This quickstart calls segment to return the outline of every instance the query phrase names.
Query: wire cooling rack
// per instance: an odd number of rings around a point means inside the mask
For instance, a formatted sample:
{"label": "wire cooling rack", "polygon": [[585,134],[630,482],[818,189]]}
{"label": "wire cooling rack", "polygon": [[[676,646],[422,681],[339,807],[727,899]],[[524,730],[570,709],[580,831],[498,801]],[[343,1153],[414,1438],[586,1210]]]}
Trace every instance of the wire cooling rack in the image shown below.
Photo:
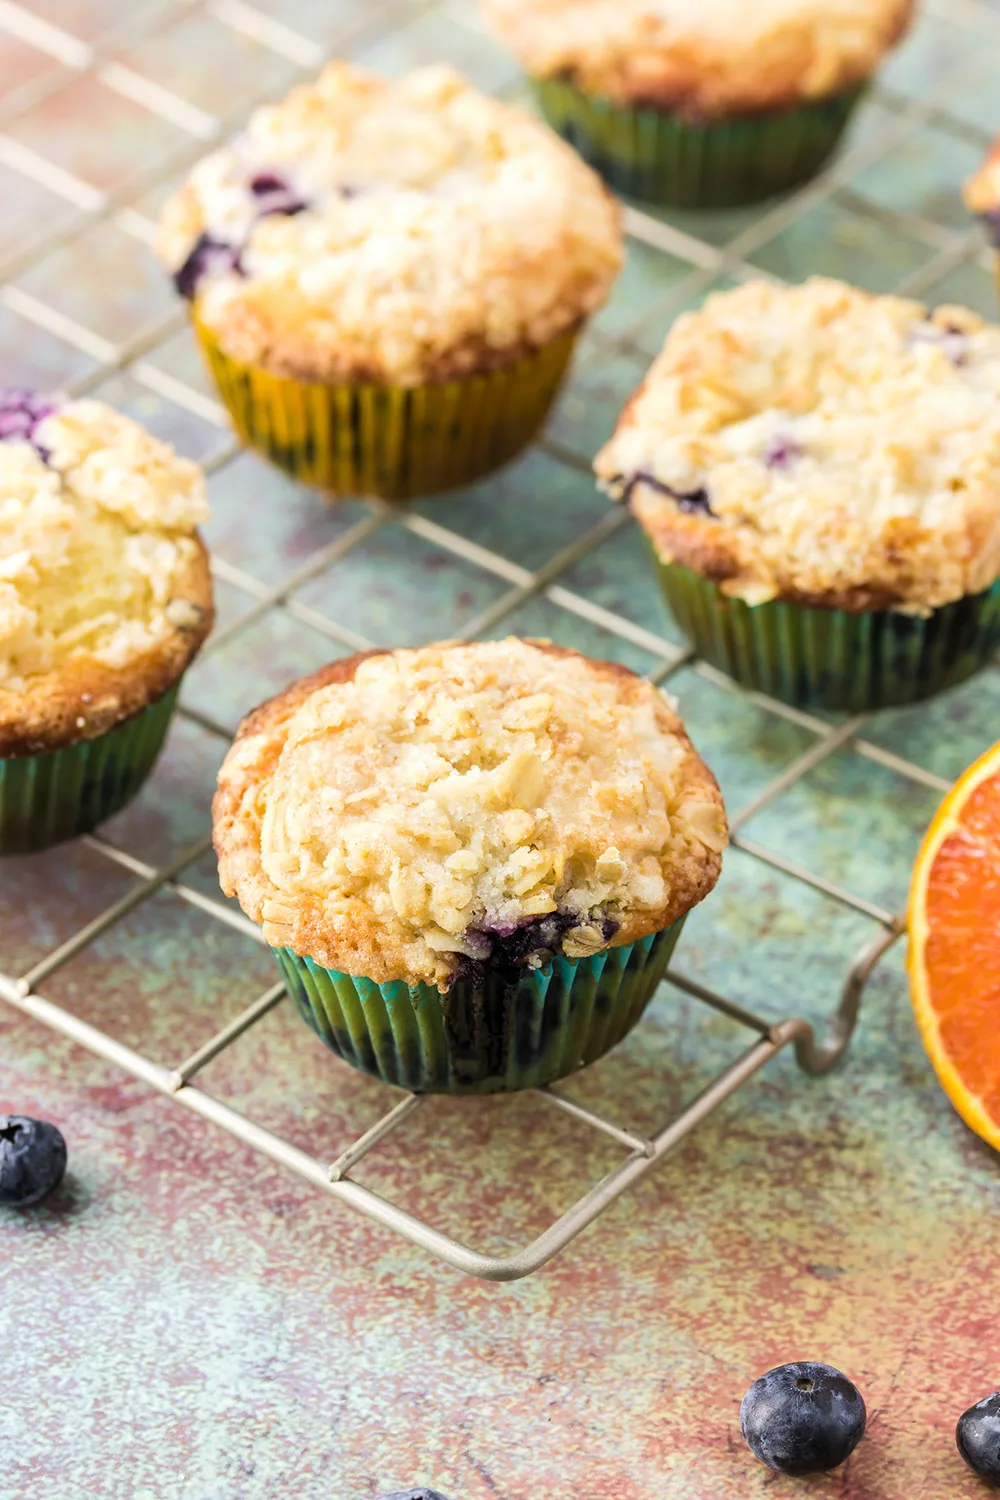
{"label": "wire cooling rack", "polygon": [[[158,354],[185,326],[185,310],[174,306],[117,343],[17,283],[23,274],[108,221],[144,247],[152,243],[155,223],[142,207],[157,190],[240,124],[250,107],[316,70],[328,55],[351,55],[437,16],[461,66],[466,54],[484,57],[488,45],[477,30],[472,0],[330,1],[322,41],[288,23],[298,8],[270,0],[271,13],[241,0],[149,0],[93,43],[63,27],[62,18],[88,18],[88,5],[52,0],[32,9],[0,0],[0,45],[31,62],[0,104],[0,166],[41,190],[66,211],[36,229],[32,225],[0,268],[0,306],[90,362],[85,375],[60,383],[80,395],[121,371],[165,401],[227,432],[225,413],[207,393],[156,363]],[[179,1061],[150,1058],[45,997],[46,981],[161,889],[259,943],[259,931],[237,911],[185,881],[183,873],[211,847],[208,832],[163,866],[152,865],[97,835],[85,840],[90,849],[135,878],[130,891],[23,972],[0,973],[0,998],[300,1175],[319,1189],[465,1272],[492,1280],[514,1280],[540,1268],[782,1049],[791,1046],[805,1073],[825,1073],[847,1049],[871,971],[904,931],[901,916],[747,839],[742,830],[750,819],[844,747],[922,787],[944,792],[947,780],[865,737],[863,716],[834,724],[754,693],[752,703],[813,737],[810,746],[731,816],[734,846],[759,864],[803,884],[866,920],[872,929],[852,962],[824,1034],[795,1016],[776,1023],[672,969],[666,982],[726,1017],[751,1039],[742,1054],[657,1133],[642,1136],[551,1088],[537,1091],[548,1103],[620,1145],[623,1160],[530,1243],[505,1255],[485,1254],[460,1243],[351,1177],[358,1162],[428,1101],[385,1088],[385,1113],[331,1163],[308,1154],[197,1086],[200,1072],[288,997],[276,982],[213,1038]],[[820,179],[788,199],[741,220],[721,244],[644,210],[625,209],[631,246],[684,270],[669,292],[674,308],[697,299],[713,284],[776,272],[748,259],[824,204],[838,203],[863,223],[922,249],[894,290],[918,296],[968,265],[990,265],[978,231],[959,220],[952,227],[904,208],[880,207],[847,185],[929,125],[980,151],[989,139],[955,104],[982,82],[992,49],[1000,48],[1000,13],[982,0],[937,0],[928,13],[984,43],[985,57],[935,58],[933,87],[909,94],[880,85],[874,119]],[[535,572],[416,511],[370,501],[363,516],[273,584],[216,555],[213,570],[247,605],[208,642],[206,656],[275,612],[329,639],[332,654],[369,647],[370,640],[296,597],[297,590],[392,524],[498,580],[503,592],[461,631],[464,638],[493,634],[516,609],[535,598],[656,658],[661,683],[687,668],[734,693],[740,691],[690,651],[560,583],[560,578],[628,523],[624,509],[612,509]],[[172,145],[149,163],[102,189],[43,150],[19,123],[84,82],[97,96],[114,95],[172,127]],[[282,77],[252,98],[248,90],[222,119],[126,62],[181,19],[207,16],[277,62]],[[574,380],[623,351],[648,359],[642,333],[667,307],[655,299],[639,320],[585,345]],[[588,474],[590,454],[548,437],[538,445],[555,462]],[[234,729],[183,703],[180,712],[217,739],[220,759]],[[238,444],[224,436],[205,467],[216,475],[238,457]],[[510,73],[500,91],[517,94]]]}

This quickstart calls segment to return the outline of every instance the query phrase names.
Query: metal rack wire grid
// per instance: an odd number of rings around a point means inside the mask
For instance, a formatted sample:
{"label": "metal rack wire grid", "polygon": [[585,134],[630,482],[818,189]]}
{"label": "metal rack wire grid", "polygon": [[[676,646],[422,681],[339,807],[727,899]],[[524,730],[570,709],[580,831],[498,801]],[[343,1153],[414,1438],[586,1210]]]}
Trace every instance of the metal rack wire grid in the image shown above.
{"label": "metal rack wire grid", "polygon": [[[59,859],[82,861],[71,902],[49,856],[8,863],[0,874],[1,998],[396,1233],[472,1276],[505,1281],[535,1272],[786,1046],[808,1074],[823,1074],[847,1048],[870,973],[901,935],[905,872],[929,808],[989,736],[960,690],[948,707],[837,721],[736,690],[674,635],[622,509],[606,507],[593,490],[589,459],[677,313],[715,287],[757,275],[794,279],[818,270],[844,275],[873,288],[993,308],[987,249],[959,206],[956,185],[988,143],[977,121],[1000,48],[1000,11],[981,0],[933,0],[902,56],[887,68],[841,157],[812,185],[755,213],[665,215],[627,206],[630,264],[610,305],[595,321],[547,434],[505,474],[461,495],[399,509],[377,501],[324,504],[239,450],[199,365],[185,321],[151,256],[156,206],[190,163],[239,124],[249,109],[340,54],[390,71],[445,58],[482,86],[518,100],[525,91],[515,68],[478,29],[473,0],[338,0],[322,8],[273,0],[147,0],[111,29],[100,30],[100,7],[53,0],[35,8],[1,0],[0,54],[9,86],[0,106],[0,181],[10,210],[0,232],[0,348],[2,380],[97,393],[136,413],[206,465],[216,514],[210,530],[221,622],[185,686],[180,718],[158,775],[174,817],[137,806]],[[823,1033],[799,1015],[773,1020],[692,974],[672,969],[666,987],[716,1012],[752,1039],[658,1130],[632,1130],[589,1101],[604,1065],[591,1069],[585,1103],[570,1085],[538,1091],[547,1104],[622,1148],[619,1163],[525,1245],[497,1253],[476,1250],[356,1178],[358,1164],[430,1101],[379,1086],[377,1117],[330,1160],[305,1150],[206,1089],[202,1074],[287,999],[279,982],[267,988],[190,1047],[175,1027],[205,1032],[196,947],[182,952],[179,1006],[161,1056],[121,1040],[122,1027],[87,1020],[86,986],[72,967],[141,909],[159,922],[164,895],[238,934],[248,973],[262,974],[259,931],[219,894],[212,875],[205,786],[188,789],[179,739],[190,728],[216,767],[242,710],[330,654],[446,636],[472,639],[508,629],[545,635],[623,660],[676,689],[696,740],[722,779],[746,889],[770,877],[850,913],[854,955]],[[878,809],[879,775],[913,791],[910,820],[890,847]],[[833,860],[800,862],[803,816],[841,828]],[[711,902],[692,922],[699,965],[719,936]],[[16,916],[46,892],[29,942],[19,944]],[[853,822],[839,822],[848,793],[821,780],[833,765],[850,784]],[[90,868],[95,859],[116,875],[114,900]],[[748,961],[749,987],[771,987]]]}

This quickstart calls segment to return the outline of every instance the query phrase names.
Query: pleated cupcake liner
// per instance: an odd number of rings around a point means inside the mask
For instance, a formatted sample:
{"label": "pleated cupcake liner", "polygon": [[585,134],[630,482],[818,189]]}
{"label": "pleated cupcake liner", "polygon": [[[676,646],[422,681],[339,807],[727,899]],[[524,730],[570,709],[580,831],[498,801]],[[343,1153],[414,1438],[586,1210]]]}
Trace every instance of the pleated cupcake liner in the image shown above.
{"label": "pleated cupcake liner", "polygon": [[195,317],[194,328],[222,401],[243,441],[297,480],[338,495],[376,496],[388,500],[408,500],[461,487],[494,471],[522,451],[540,429],[559,390],[580,331],[578,325],[533,354],[487,373],[409,388],[369,384],[328,384],[290,379],[235,361],[221,349],[213,334]]}
{"label": "pleated cupcake liner", "polygon": [[832,155],[866,89],[863,84],[827,98],[784,109],[747,114],[697,124],[656,108],[624,106],[585,91],[563,78],[531,80],[544,117],[617,192],[659,206],[691,209],[737,207],[787,192],[814,177]]}
{"label": "pleated cupcake liner", "polygon": [[775,601],[753,606],[723,594],[719,587],[688,568],[656,561],[663,590],[676,622],[699,656],[746,688],[753,689],[800,708],[858,713],[916,703],[962,682],[986,665],[1000,647],[1000,582],[980,594],[945,605],[924,619],[891,611],[849,612]]}
{"label": "pleated cupcake liner", "polygon": [[599,1059],[636,1025],[663,976],[684,924],[684,917],[668,929],[632,944],[614,947],[586,959],[556,958],[539,970],[524,969],[515,980],[487,972],[481,983],[460,977],[444,995],[430,984],[385,983],[328,970],[284,947],[274,952],[301,1016],[336,1055],[367,1074],[417,1093],[478,1094],[516,1091],[547,1084]]}
{"label": "pleated cupcake liner", "polygon": [[36,852],[90,831],[122,809],[145,782],[160,752],[175,706],[178,690],[176,686],[151,706],[98,737],[40,755],[0,759],[0,855]]}

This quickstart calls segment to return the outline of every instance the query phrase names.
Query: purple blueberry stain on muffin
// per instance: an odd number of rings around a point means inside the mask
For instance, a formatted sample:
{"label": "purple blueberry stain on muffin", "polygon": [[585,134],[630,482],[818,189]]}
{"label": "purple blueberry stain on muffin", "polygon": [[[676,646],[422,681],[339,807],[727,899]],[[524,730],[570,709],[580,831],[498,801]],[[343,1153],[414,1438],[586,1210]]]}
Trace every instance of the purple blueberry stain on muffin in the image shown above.
{"label": "purple blueberry stain on muffin", "polygon": [[767,442],[763,454],[763,461],[767,468],[778,471],[787,470],[799,459],[804,456],[804,449],[786,433],[777,433]]}
{"label": "purple blueberry stain on muffin", "polygon": [[543,916],[527,918],[514,923],[474,926],[467,929],[462,936],[467,946],[475,951],[475,957],[459,954],[452,982],[463,978],[481,987],[487,973],[498,974],[513,983],[522,971],[541,968],[561,952],[566,935],[579,927],[593,927],[600,935],[605,947],[619,930],[620,922],[602,912],[587,914],[558,911]]}
{"label": "purple blueberry stain on muffin", "polygon": [[914,325],[909,332],[908,339],[911,344],[925,344],[939,346],[953,365],[958,369],[967,363],[970,350],[969,338],[966,332],[954,325],[940,325],[930,322],[923,322]]}
{"label": "purple blueberry stain on muffin", "polygon": [[259,172],[251,178],[248,185],[256,204],[257,216],[261,218],[274,215],[293,216],[309,208],[307,200],[299,194],[285,177],[275,172]]}
{"label": "purple blueberry stain on muffin", "polygon": [[[181,296],[190,301],[194,299],[202,281],[207,277],[232,273],[242,277],[247,274],[242,262],[245,242],[238,245],[208,231],[203,231],[197,238],[184,263],[174,274],[174,285]],[[308,209],[310,204],[285,177],[275,172],[262,171],[251,176],[246,185],[254,203],[254,222],[270,216],[294,216]]]}
{"label": "purple blueberry stain on muffin", "polygon": [[58,403],[48,396],[41,395],[26,389],[0,389],[0,441],[20,441],[29,443],[44,462],[48,463],[51,452],[36,440],[36,432],[41,423],[58,410]]}
{"label": "purple blueberry stain on muffin", "polygon": [[239,275],[245,274],[240,263],[240,249],[232,244],[203,231],[198,237],[182,266],[176,271],[173,278],[175,287],[181,296],[190,301],[194,299],[200,284],[206,277],[234,272]]}
{"label": "purple blueberry stain on muffin", "polygon": [[716,513],[711,506],[709,492],[705,487],[683,490],[669,485],[659,480],[649,471],[639,470],[627,478],[621,476],[618,482],[622,484],[622,498],[628,503],[634,490],[640,483],[674,500],[679,510],[686,514],[708,516],[716,519]]}

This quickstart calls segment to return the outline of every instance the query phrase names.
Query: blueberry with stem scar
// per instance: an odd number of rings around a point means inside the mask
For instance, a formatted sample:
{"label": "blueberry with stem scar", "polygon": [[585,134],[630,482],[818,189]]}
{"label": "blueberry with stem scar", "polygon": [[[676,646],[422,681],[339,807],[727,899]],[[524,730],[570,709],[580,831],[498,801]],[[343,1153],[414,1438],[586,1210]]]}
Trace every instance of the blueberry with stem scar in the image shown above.
{"label": "blueberry with stem scar", "polygon": [[387,1496],[378,1496],[378,1500],[447,1500],[447,1496],[443,1496],[439,1490],[427,1490],[426,1485],[421,1485],[420,1490],[395,1490]]}
{"label": "blueberry with stem scar", "polygon": [[779,1473],[797,1476],[826,1472],[845,1462],[864,1435],[867,1417],[865,1403],[855,1385],[839,1371],[825,1364],[807,1362],[785,1364],[768,1372],[755,1381],[744,1396],[740,1410],[741,1431],[749,1448],[762,1463]]}
{"label": "blueberry with stem scar", "polygon": [[377,1500],[446,1500],[445,1496],[433,1489],[425,1487],[421,1487],[400,1491],[396,1491],[377,1497]]}
{"label": "blueberry with stem scar", "polygon": [[49,1194],[62,1181],[67,1161],[67,1153],[64,1139],[56,1126],[27,1117],[0,1115],[0,1203],[20,1208],[30,1206]]}

